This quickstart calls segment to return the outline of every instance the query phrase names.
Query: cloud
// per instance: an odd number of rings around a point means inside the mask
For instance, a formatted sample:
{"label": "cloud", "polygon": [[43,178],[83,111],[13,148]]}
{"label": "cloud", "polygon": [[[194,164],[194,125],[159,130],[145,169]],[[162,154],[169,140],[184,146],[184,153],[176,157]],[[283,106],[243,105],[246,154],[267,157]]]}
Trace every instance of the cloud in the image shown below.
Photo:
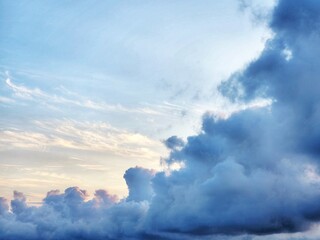
{"label": "cloud", "polygon": [[164,144],[167,148],[172,150],[178,147],[183,147],[184,145],[184,141],[176,136],[172,136],[170,137],[164,141],[163,142]]}
{"label": "cloud", "polygon": [[15,102],[13,99],[5,97],[0,96],[0,103],[6,103],[4,104],[13,103]]}
{"label": "cloud", "polygon": [[124,175],[124,179],[125,179],[129,190],[129,194],[126,200],[129,201],[138,201],[136,202],[145,201],[150,201],[153,195],[153,190],[151,184],[151,180],[155,174],[154,171],[144,169],[139,167],[134,167],[136,168],[130,168],[126,171]]}
{"label": "cloud", "polygon": [[[69,90],[62,86],[58,90],[60,91],[55,94],[43,90],[38,88],[32,88],[18,84],[13,82],[9,76],[5,81],[7,87],[12,90],[13,94],[13,98],[19,98],[25,101],[35,101],[41,104],[52,107],[60,108],[62,104],[66,106],[70,106],[84,108],[96,111],[109,112],[120,112],[141,114],[152,115],[163,115],[164,113],[160,108],[156,109],[144,106],[133,108],[123,106],[120,104],[112,105],[105,102],[100,102],[89,99]],[[14,102],[14,99],[4,97],[0,97],[0,102],[6,103],[10,103]]]}
{"label": "cloud", "polygon": [[[258,98],[272,99],[272,105],[247,108],[237,111],[224,118],[211,111],[203,116],[201,131],[197,135],[189,136],[184,143],[177,137],[171,137],[164,143],[172,150],[165,161],[168,165],[176,163],[183,163],[182,169],[166,172],[153,172],[139,167],[128,169],[124,175],[129,191],[129,196],[119,201],[115,197],[104,191],[97,191],[93,199],[89,200],[87,192],[76,187],[67,188],[61,195],[58,191],[50,191],[39,208],[27,206],[25,195],[15,191],[10,210],[5,200],[1,198],[0,236],[5,239],[178,239],[215,237],[219,239],[244,239],[305,238],[292,234],[307,231],[320,221],[320,180],[319,175],[320,141],[320,94],[319,42],[320,4],[313,0],[298,1],[280,0],[272,15],[270,26],[275,35],[267,44],[261,55],[242,70],[233,74],[228,80],[222,83],[219,89],[226,97],[236,102],[252,103]],[[291,52],[290,59],[284,52]]]}
{"label": "cloud", "polygon": [[0,197],[0,215],[2,215],[9,211],[9,205],[7,199],[6,199],[2,197]]}
{"label": "cloud", "polygon": [[[248,65],[245,69],[234,74],[220,86],[221,92],[234,101],[249,102],[257,98],[265,97],[274,100],[270,107],[243,110],[234,113],[226,119],[217,118],[214,114],[207,113],[203,118],[201,134],[194,136],[190,136],[182,149],[172,151],[167,160],[169,164],[176,162],[183,162],[185,167],[178,171],[174,171],[168,176],[159,172],[153,180],[155,196],[148,212],[149,226],[161,232],[177,232],[199,235],[222,234],[264,234],[305,231],[320,219],[320,209],[318,203],[320,196],[320,183],[318,179],[318,162],[320,155],[320,124],[320,94],[319,69],[316,63],[320,60],[317,45],[319,38],[318,30],[320,6],[316,1],[290,1],[282,0],[275,9],[270,25],[274,33],[274,38],[268,42],[262,54]],[[314,180],[307,174],[310,164],[316,171]],[[283,53],[289,50],[291,54],[290,59]]]}
{"label": "cloud", "polygon": [[129,238],[136,235],[139,230],[139,223],[146,212],[147,208],[147,202],[140,203],[127,199],[127,201],[118,201],[117,197],[104,190],[97,190],[93,199],[87,200],[88,196],[87,192],[77,187],[70,187],[61,193],[57,190],[49,191],[46,197],[43,201],[43,205],[39,207],[26,207],[26,196],[19,192],[14,192],[14,200],[11,201],[11,207],[12,211],[8,211],[8,206],[5,200],[1,197],[1,213],[0,222],[3,223],[0,228],[0,238],[3,239],[110,239]]}
{"label": "cloud", "polygon": [[8,87],[13,91],[15,96],[28,99],[41,98],[47,98],[50,96],[38,88],[36,88],[32,89],[24,86],[20,86],[13,83],[9,77],[5,80],[5,81]]}
{"label": "cloud", "polygon": [[12,211],[14,214],[18,215],[24,211],[27,207],[26,202],[26,198],[24,194],[20,192],[16,191],[14,191],[14,200],[11,201],[11,205]]}
{"label": "cloud", "polygon": [[103,122],[81,122],[69,120],[55,120],[50,121],[34,121],[31,130],[26,130],[14,128],[0,130],[0,150],[17,149],[32,149],[42,151],[48,151],[53,148],[82,150],[104,152],[119,156],[132,157],[147,159],[151,159],[158,156],[158,150],[162,147],[158,142],[138,133],[133,133],[123,130],[115,128],[108,124]]}

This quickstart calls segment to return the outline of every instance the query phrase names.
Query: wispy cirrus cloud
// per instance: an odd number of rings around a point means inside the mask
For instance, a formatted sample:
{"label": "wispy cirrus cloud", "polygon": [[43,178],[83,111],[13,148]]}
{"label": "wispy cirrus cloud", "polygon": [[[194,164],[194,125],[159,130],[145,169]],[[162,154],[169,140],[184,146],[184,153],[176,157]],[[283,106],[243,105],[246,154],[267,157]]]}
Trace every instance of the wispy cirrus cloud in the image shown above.
{"label": "wispy cirrus cloud", "polygon": [[0,103],[13,103],[16,101],[11,98],[0,96]]}
{"label": "wispy cirrus cloud", "polygon": [[[90,109],[95,111],[110,112],[119,112],[137,114],[141,114],[153,116],[175,116],[182,117],[186,114],[192,114],[200,117],[205,112],[210,111],[218,117],[224,118],[231,115],[232,113],[246,109],[267,106],[272,104],[272,99],[265,98],[255,99],[253,101],[246,103],[235,103],[231,104],[228,99],[217,96],[216,102],[211,104],[206,103],[204,104],[197,104],[181,105],[165,101],[161,103],[147,103],[139,104],[142,106],[126,107],[120,104],[112,105],[102,101],[97,101],[84,97],[77,93],[69,90],[63,86],[59,86],[56,90],[58,90],[58,93],[50,93],[38,88],[31,88],[15,83],[8,77],[5,81],[7,86],[13,91],[13,97],[20,98],[26,100],[33,101],[57,107],[67,105]],[[2,102],[14,102],[14,99],[4,97]]]}
{"label": "wispy cirrus cloud", "polygon": [[56,120],[54,121],[34,121],[33,123],[32,130],[18,129],[19,128],[3,129],[0,130],[0,149],[4,150],[11,149],[31,149],[43,151],[46,151],[50,148],[58,148],[78,150],[91,151],[107,152],[111,154],[126,157],[147,158],[151,159],[155,157],[159,156],[159,149],[161,149],[161,143],[138,133],[133,133],[115,128],[106,123],[100,122],[79,122],[72,120]]}
{"label": "wispy cirrus cloud", "polygon": [[[8,77],[5,81],[6,85],[13,93],[13,98],[18,98],[27,101],[34,101],[40,103],[52,105],[56,107],[60,104],[69,105],[93,110],[110,112],[111,111],[133,113],[148,114],[153,115],[157,115],[164,114],[151,108],[145,107],[129,108],[125,107],[120,104],[113,105],[103,102],[99,102],[83,97],[76,93],[66,89],[64,86],[60,87],[61,91],[59,94],[55,93],[50,93],[43,90],[39,88],[33,88],[29,87],[19,84],[15,83]],[[7,98],[3,98],[3,102],[12,102]]]}
{"label": "wispy cirrus cloud", "polygon": [[13,91],[15,96],[28,99],[42,98],[46,98],[50,96],[48,95],[38,88],[36,88],[32,89],[21,85],[14,84],[9,77],[5,81],[8,87]]}

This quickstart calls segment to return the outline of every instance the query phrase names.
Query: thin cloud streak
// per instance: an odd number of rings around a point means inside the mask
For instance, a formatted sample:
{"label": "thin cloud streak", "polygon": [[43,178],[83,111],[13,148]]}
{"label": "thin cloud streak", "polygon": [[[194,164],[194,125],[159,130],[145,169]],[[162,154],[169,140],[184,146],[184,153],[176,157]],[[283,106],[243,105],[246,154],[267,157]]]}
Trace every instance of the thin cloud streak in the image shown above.
{"label": "thin cloud streak", "polygon": [[32,149],[42,151],[47,151],[51,148],[62,148],[78,150],[108,152],[109,154],[132,158],[152,159],[159,157],[159,151],[162,147],[159,142],[137,133],[132,133],[122,130],[117,129],[105,123],[99,122],[79,122],[68,120],[63,121],[58,120],[56,121],[44,122],[36,121],[34,122],[33,129],[28,131],[21,129],[4,129],[0,130],[0,149],[4,150],[13,149]]}
{"label": "thin cloud streak", "polygon": [[[7,78],[5,82],[10,89],[14,92],[14,96],[20,98],[24,98],[22,99],[37,101],[41,103],[52,104],[63,104],[72,105],[76,106],[95,110],[106,111],[117,111],[131,113],[136,113],[156,115],[163,114],[151,109],[146,108],[142,108],[132,109],[124,107],[120,104],[116,105],[110,105],[106,103],[102,102],[95,102],[91,100],[84,98],[77,94],[73,93],[74,97],[73,99],[60,96],[54,94],[50,94],[38,88],[30,88],[20,85],[13,83],[11,79]],[[70,96],[70,93],[67,89],[67,92]]]}

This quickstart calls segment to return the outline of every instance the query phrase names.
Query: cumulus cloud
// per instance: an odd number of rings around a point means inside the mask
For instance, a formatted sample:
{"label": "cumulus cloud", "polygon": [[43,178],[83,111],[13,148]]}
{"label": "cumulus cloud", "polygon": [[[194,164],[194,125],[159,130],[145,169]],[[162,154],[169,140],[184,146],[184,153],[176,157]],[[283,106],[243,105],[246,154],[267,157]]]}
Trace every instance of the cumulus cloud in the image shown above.
{"label": "cumulus cloud", "polygon": [[110,239],[129,238],[137,234],[139,229],[139,222],[145,214],[148,206],[144,203],[139,203],[132,201],[124,201],[118,202],[117,198],[104,190],[97,190],[93,199],[87,200],[88,194],[77,187],[69,187],[63,194],[57,190],[49,191],[40,208],[25,206],[26,197],[21,193],[15,192],[14,199],[11,203],[12,211],[9,211],[3,199],[1,199],[2,212],[0,222],[3,223],[0,228],[0,238],[3,239]]}
{"label": "cumulus cloud", "polygon": [[150,170],[142,169],[144,168],[134,167],[136,168],[131,168],[126,171],[124,175],[125,180],[129,190],[129,194],[126,200],[129,201],[136,201],[138,202],[147,200],[150,201],[152,197],[153,193],[153,190],[151,184],[151,179],[152,179],[154,175],[154,171]]}
{"label": "cumulus cloud", "polygon": [[2,215],[9,211],[9,205],[7,199],[6,199],[2,197],[0,197],[0,215]]}
{"label": "cumulus cloud", "polygon": [[0,235],[2,239],[175,239],[183,239],[214,235],[219,239],[226,239],[225,235],[241,235],[248,239],[255,239],[254,235],[267,235],[277,233],[304,232],[320,220],[320,186],[319,175],[320,143],[320,69],[318,65],[320,53],[319,42],[320,2],[312,0],[297,1],[287,0],[280,0],[273,12],[270,24],[275,36],[267,43],[261,55],[241,71],[235,73],[218,88],[227,97],[236,102],[251,102],[258,98],[273,99],[272,105],[267,107],[244,109],[224,119],[210,112],[203,116],[201,132],[197,135],[188,137],[185,143],[175,135],[164,142],[171,151],[166,160],[166,164],[183,163],[183,168],[169,172],[154,172],[138,167],[127,170],[124,176],[129,189],[129,196],[119,201],[115,197],[104,191],[97,191],[93,199],[89,200],[87,192],[76,187],[68,188],[61,194],[57,191],[49,192],[42,206],[38,208],[27,206],[25,195],[15,191],[10,210],[6,199],[0,198]]}
{"label": "cumulus cloud", "polygon": [[[320,119],[319,70],[317,66],[319,51],[316,46],[320,39],[318,30],[320,5],[317,1],[282,1],[275,8],[270,25],[274,33],[274,38],[268,42],[262,54],[242,71],[236,73],[220,85],[221,92],[232,100],[248,102],[259,97],[272,98],[274,103],[270,107],[257,109],[248,109],[235,113],[227,119],[220,119],[211,114],[207,114],[203,117],[202,132],[198,135],[189,137],[185,146],[180,150],[172,150],[167,162],[184,162],[186,167],[168,176],[159,172],[154,179],[155,196],[149,210],[149,224],[159,231],[180,232],[199,235],[206,234],[262,234],[304,231],[320,218],[319,204],[320,194],[319,181],[313,182],[307,173],[308,166],[312,165],[318,173],[318,162],[320,155]],[[290,52],[290,59],[285,53]]]}
{"label": "cumulus cloud", "polygon": [[184,145],[184,141],[180,138],[176,136],[172,136],[170,137],[164,141],[163,142],[167,148],[172,150],[178,147],[183,147]]}

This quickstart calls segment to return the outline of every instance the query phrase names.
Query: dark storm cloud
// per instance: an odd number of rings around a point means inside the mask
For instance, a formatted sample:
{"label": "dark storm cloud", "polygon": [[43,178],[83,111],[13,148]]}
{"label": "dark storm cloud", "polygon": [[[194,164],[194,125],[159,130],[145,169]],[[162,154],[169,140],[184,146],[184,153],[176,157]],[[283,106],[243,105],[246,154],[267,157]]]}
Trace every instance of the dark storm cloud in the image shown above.
{"label": "dark storm cloud", "polygon": [[320,155],[320,66],[320,1],[305,0],[301,1],[281,0],[274,10],[270,24],[275,36],[268,42],[263,52],[243,70],[233,74],[229,79],[221,84],[220,91],[231,100],[249,102],[257,98],[267,97],[273,99],[272,107],[254,108],[237,112],[226,119],[221,119],[208,112],[203,118],[201,132],[197,135],[188,137],[186,143],[174,135],[163,143],[172,151],[166,160],[167,165],[175,163],[183,163],[184,168],[169,173],[152,171],[137,167],[128,169],[124,175],[129,191],[129,196],[119,201],[114,196],[103,190],[98,190],[92,200],[87,201],[87,192],[76,187],[67,188],[63,194],[55,190],[48,193],[42,206],[38,208],[27,206],[25,195],[15,191],[10,210],[6,200],[0,197],[0,239],[184,239],[213,234],[225,239],[220,235],[263,234],[304,231],[320,220],[320,184],[318,175]]}
{"label": "dark storm cloud", "polygon": [[262,234],[304,231],[315,221],[320,220],[320,182],[314,178],[318,173],[318,164],[320,156],[320,69],[318,65],[320,58],[320,27],[320,5],[318,1],[294,1],[284,0],[279,2],[273,13],[270,25],[274,33],[274,37],[267,44],[261,55],[243,70],[233,74],[227,81],[222,83],[220,87],[221,92],[232,100],[248,102],[257,98],[266,97],[273,99],[272,107],[245,110],[236,113],[227,119],[219,119],[209,113],[203,117],[201,134],[194,136],[190,136],[182,149],[173,149],[167,160],[168,164],[176,162],[183,162],[185,167],[178,171],[172,172],[170,176],[158,172],[153,180],[155,195],[149,209],[147,219],[150,226],[158,231],[177,232],[199,235],[206,234]]}

